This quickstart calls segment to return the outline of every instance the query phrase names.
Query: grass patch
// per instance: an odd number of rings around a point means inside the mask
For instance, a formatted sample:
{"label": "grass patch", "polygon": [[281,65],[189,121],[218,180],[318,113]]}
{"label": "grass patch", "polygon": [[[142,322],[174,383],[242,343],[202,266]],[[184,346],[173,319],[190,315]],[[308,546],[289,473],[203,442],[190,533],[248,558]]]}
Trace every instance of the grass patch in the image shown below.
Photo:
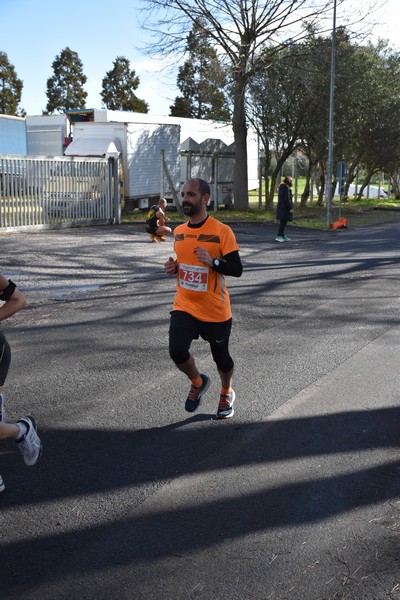
{"label": "grass patch", "polygon": [[[339,199],[335,198],[333,202],[331,222],[335,221],[339,216],[339,212],[349,220],[349,228],[359,226],[365,226],[396,221],[400,221],[400,201],[385,199],[373,199],[357,201],[351,200],[339,206]],[[258,194],[249,194],[249,211],[229,210],[222,208],[216,212],[209,210],[209,214],[221,221],[226,223],[235,222],[276,223],[275,212],[264,208],[258,208]],[[314,203],[301,208],[299,204],[294,207],[294,224],[299,227],[322,230],[327,228],[327,211],[326,206],[319,207]],[[122,215],[122,223],[144,222],[147,211],[142,209],[135,209],[131,212]],[[183,220],[176,212],[167,211],[172,223],[179,223]]]}

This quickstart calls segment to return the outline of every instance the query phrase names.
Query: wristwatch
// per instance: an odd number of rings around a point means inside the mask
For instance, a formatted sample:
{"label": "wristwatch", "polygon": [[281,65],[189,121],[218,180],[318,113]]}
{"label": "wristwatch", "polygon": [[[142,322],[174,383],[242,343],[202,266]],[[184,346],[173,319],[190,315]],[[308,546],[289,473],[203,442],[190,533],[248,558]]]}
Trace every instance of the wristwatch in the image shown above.
{"label": "wristwatch", "polygon": [[213,267],[214,267],[218,268],[220,264],[220,263],[219,259],[214,259],[213,262]]}

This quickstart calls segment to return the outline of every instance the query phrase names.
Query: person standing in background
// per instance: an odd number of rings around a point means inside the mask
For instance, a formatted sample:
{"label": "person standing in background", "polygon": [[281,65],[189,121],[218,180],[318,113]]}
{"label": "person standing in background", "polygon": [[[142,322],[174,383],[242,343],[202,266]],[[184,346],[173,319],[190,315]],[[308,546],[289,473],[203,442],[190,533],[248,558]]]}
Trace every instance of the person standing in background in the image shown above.
{"label": "person standing in background", "polygon": [[292,177],[285,177],[279,187],[278,192],[278,201],[276,215],[277,220],[279,220],[279,227],[277,237],[274,239],[279,242],[283,242],[290,241],[290,238],[285,235],[285,228],[288,222],[293,220],[293,211],[292,192],[291,188],[292,184]]}

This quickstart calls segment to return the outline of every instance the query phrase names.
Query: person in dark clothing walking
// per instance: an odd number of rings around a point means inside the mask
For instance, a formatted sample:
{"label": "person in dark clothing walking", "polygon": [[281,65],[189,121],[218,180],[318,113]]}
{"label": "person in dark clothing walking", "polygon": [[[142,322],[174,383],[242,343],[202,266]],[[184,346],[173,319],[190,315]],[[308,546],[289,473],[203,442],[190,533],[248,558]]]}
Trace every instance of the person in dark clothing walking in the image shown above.
{"label": "person in dark clothing walking", "polygon": [[278,194],[278,201],[276,215],[277,220],[279,220],[279,227],[277,236],[275,240],[280,242],[291,241],[284,233],[287,222],[293,220],[293,213],[292,192],[291,188],[292,184],[292,177],[285,177],[279,187]]}

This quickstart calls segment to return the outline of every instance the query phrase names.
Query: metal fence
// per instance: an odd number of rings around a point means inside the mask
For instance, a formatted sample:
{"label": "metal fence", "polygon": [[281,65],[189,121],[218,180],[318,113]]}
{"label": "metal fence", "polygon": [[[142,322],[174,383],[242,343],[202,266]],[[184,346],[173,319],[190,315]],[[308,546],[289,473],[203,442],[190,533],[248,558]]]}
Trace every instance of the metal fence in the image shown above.
{"label": "metal fence", "polygon": [[120,216],[118,185],[118,168],[115,159],[95,158],[26,156],[14,155],[0,155],[0,230],[8,230],[45,227],[54,228],[65,226],[119,222]]}

